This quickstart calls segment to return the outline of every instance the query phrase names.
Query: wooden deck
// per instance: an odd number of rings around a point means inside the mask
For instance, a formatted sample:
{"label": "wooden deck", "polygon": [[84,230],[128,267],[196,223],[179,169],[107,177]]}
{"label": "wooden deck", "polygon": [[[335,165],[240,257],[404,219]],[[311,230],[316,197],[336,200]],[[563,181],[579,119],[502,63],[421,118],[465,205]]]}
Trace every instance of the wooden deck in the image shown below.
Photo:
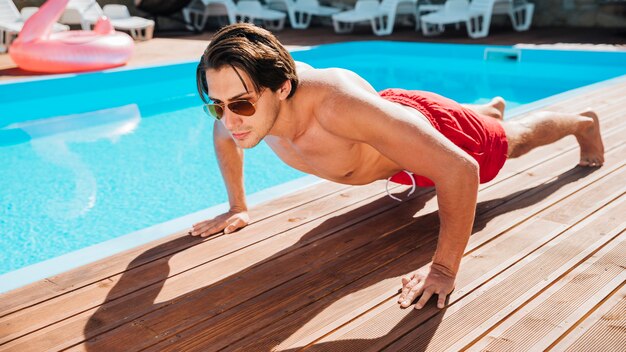
{"label": "wooden deck", "polygon": [[550,109],[577,112],[591,105],[599,112],[606,149],[606,165],[596,169],[575,167],[579,152],[573,136],[508,162],[495,181],[481,186],[474,230],[458,277],[457,286],[444,310],[437,309],[432,299],[423,310],[401,309],[396,302],[401,276],[429,262],[437,241],[438,217],[434,190],[425,188],[402,205],[385,196],[384,181],[356,188],[327,182],[251,209],[253,223],[237,233],[201,239],[178,233],[150,244],[21,288],[0,296],[0,351],[88,350],[93,351],[239,350],[244,351],[290,350],[327,351],[406,351],[439,350],[537,351],[548,349],[559,351],[624,351],[626,336],[626,182],[626,79],[553,105]]}

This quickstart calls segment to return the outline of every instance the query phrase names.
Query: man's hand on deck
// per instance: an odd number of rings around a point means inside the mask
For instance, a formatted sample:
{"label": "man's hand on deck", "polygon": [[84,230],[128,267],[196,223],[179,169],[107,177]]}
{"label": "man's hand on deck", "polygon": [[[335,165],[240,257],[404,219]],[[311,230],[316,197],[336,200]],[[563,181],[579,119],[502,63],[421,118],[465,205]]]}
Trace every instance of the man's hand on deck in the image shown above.
{"label": "man's hand on deck", "polygon": [[197,236],[206,237],[224,230],[225,234],[231,233],[248,225],[249,221],[249,216],[247,211],[230,210],[229,212],[218,216],[213,219],[211,219],[194,224],[190,234],[193,236]]}
{"label": "man's hand on deck", "polygon": [[403,287],[398,302],[404,308],[408,307],[415,299],[421,295],[421,297],[415,306],[415,309],[420,309],[425,305],[432,295],[437,294],[439,299],[437,305],[441,310],[445,305],[446,297],[453,291],[455,282],[455,276],[450,273],[444,268],[432,263],[431,263],[411,274],[402,278],[402,283]]}

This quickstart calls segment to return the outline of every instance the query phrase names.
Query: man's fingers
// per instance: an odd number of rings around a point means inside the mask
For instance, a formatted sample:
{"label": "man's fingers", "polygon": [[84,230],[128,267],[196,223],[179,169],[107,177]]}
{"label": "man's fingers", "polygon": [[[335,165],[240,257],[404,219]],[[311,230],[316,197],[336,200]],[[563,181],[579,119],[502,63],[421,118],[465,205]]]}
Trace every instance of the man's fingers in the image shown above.
{"label": "man's fingers", "polygon": [[192,234],[199,235],[203,236],[203,238],[208,231],[209,235],[215,227],[215,223],[211,222],[212,223],[203,224],[205,225],[195,228]]}
{"label": "man's fingers", "polygon": [[239,219],[237,219],[227,225],[224,229],[224,233],[227,234],[232,232],[236,230],[239,226],[238,227],[239,221]]}
{"label": "man's fingers", "polygon": [[198,227],[194,226],[190,232],[188,233],[193,236],[197,236],[200,235],[201,231],[200,233],[200,227]]}
{"label": "man's fingers", "polygon": [[202,237],[206,237],[210,235],[214,234],[220,231],[226,227],[228,223],[224,222],[219,222],[221,223],[214,223],[208,224],[201,228],[197,231],[200,235]]}
{"label": "man's fingers", "polygon": [[402,280],[404,284],[403,288],[398,300],[398,303],[402,303],[406,298],[408,294],[413,287],[419,283],[419,281],[414,275],[413,278],[405,283],[404,277],[403,280]]}
{"label": "man's fingers", "polygon": [[418,302],[416,303],[415,308],[416,309],[420,309],[425,305],[432,295],[433,293],[432,289],[428,288],[429,289],[425,289]]}
{"label": "man's fingers", "polygon": [[204,228],[205,228],[211,224],[213,223],[211,222],[200,222],[202,223],[194,224],[191,231],[191,235],[196,236],[200,234]]}
{"label": "man's fingers", "polygon": [[438,301],[437,306],[439,309],[443,309],[444,308],[447,296],[447,294],[441,293],[439,293],[438,296]]}
{"label": "man's fingers", "polygon": [[192,228],[198,228],[204,226],[213,222],[212,220],[206,220],[204,221],[203,221],[196,223],[192,225]]}
{"label": "man's fingers", "polygon": [[234,231],[243,226],[243,222],[242,220],[238,218],[225,227],[224,232],[226,234],[230,233]]}
{"label": "man's fingers", "polygon": [[408,307],[413,301],[413,300],[423,292],[423,282],[419,282],[413,286],[405,296],[401,305],[403,307]]}
{"label": "man's fingers", "polygon": [[248,215],[245,212],[238,215],[231,212],[229,212],[216,217],[216,218],[200,222],[194,224],[189,232],[190,235],[195,236],[207,237],[222,231],[226,234],[233,232],[247,225],[249,221]]}
{"label": "man's fingers", "polygon": [[217,233],[223,229],[226,224],[222,224],[219,226],[214,226],[206,229],[201,232],[201,237],[207,237],[213,234]]}
{"label": "man's fingers", "polygon": [[402,302],[404,299],[410,288],[408,285],[409,281],[407,279],[403,278],[402,281],[403,286],[401,290],[400,294],[398,298],[398,303],[402,303]]}
{"label": "man's fingers", "polygon": [[410,282],[411,280],[416,279],[416,277],[415,273],[412,273],[412,274],[404,276],[401,278],[402,284],[403,286]]}
{"label": "man's fingers", "polygon": [[192,226],[192,232],[194,232],[197,234],[204,231],[209,228],[215,225],[216,221],[216,219],[210,219],[212,220],[208,220],[197,223]]}

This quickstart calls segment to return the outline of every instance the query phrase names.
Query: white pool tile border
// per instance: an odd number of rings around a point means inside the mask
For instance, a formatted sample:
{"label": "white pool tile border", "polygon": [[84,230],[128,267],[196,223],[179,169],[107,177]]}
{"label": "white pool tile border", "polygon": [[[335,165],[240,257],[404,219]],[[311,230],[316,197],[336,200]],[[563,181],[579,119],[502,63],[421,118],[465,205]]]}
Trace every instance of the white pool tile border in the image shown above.
{"label": "white pool tile border", "polygon": [[[214,217],[227,211],[229,207],[228,203],[223,203],[159,224],[155,225],[78,250],[31,265],[0,275],[0,294],[28,284],[96,261],[184,230],[191,227],[194,223]],[[248,205],[253,206],[293,193],[323,182],[323,179],[309,175],[267,189],[247,196]]]}

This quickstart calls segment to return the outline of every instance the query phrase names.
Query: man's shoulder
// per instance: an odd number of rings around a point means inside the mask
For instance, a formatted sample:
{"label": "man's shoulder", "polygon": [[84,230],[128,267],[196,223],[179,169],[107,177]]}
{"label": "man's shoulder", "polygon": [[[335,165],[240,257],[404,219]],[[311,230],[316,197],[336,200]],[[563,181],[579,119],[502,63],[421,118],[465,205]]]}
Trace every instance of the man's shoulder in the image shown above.
{"label": "man's shoulder", "polygon": [[308,102],[314,103],[318,107],[323,106],[330,103],[340,95],[348,93],[349,89],[357,84],[356,81],[351,82],[343,76],[350,75],[350,71],[338,68],[324,68],[322,69],[311,69],[299,74],[300,83],[296,94],[302,99]]}
{"label": "man's shoulder", "polygon": [[313,68],[309,66],[309,68],[301,70],[299,68],[299,78],[303,81],[325,85],[329,86],[329,88],[349,84],[357,84],[365,80],[352,71],[346,69],[333,67],[331,68]]}
{"label": "man's shoulder", "polygon": [[322,126],[326,126],[330,124],[337,125],[337,116],[352,116],[351,112],[363,105],[365,101],[372,101],[379,97],[377,92],[366,80],[350,70],[339,68],[326,68],[320,69],[310,68],[302,72],[299,76],[301,84],[298,89],[297,94],[301,100],[312,107],[312,112],[315,118]]}
{"label": "man's shoulder", "polygon": [[348,130],[356,124],[360,123],[358,117],[363,110],[370,109],[380,97],[371,85],[365,80],[348,70],[336,69],[326,69],[314,81],[307,84],[307,93],[310,97],[310,101],[315,102],[313,106],[313,114],[315,119],[320,125],[331,132],[336,132],[336,130]]}

